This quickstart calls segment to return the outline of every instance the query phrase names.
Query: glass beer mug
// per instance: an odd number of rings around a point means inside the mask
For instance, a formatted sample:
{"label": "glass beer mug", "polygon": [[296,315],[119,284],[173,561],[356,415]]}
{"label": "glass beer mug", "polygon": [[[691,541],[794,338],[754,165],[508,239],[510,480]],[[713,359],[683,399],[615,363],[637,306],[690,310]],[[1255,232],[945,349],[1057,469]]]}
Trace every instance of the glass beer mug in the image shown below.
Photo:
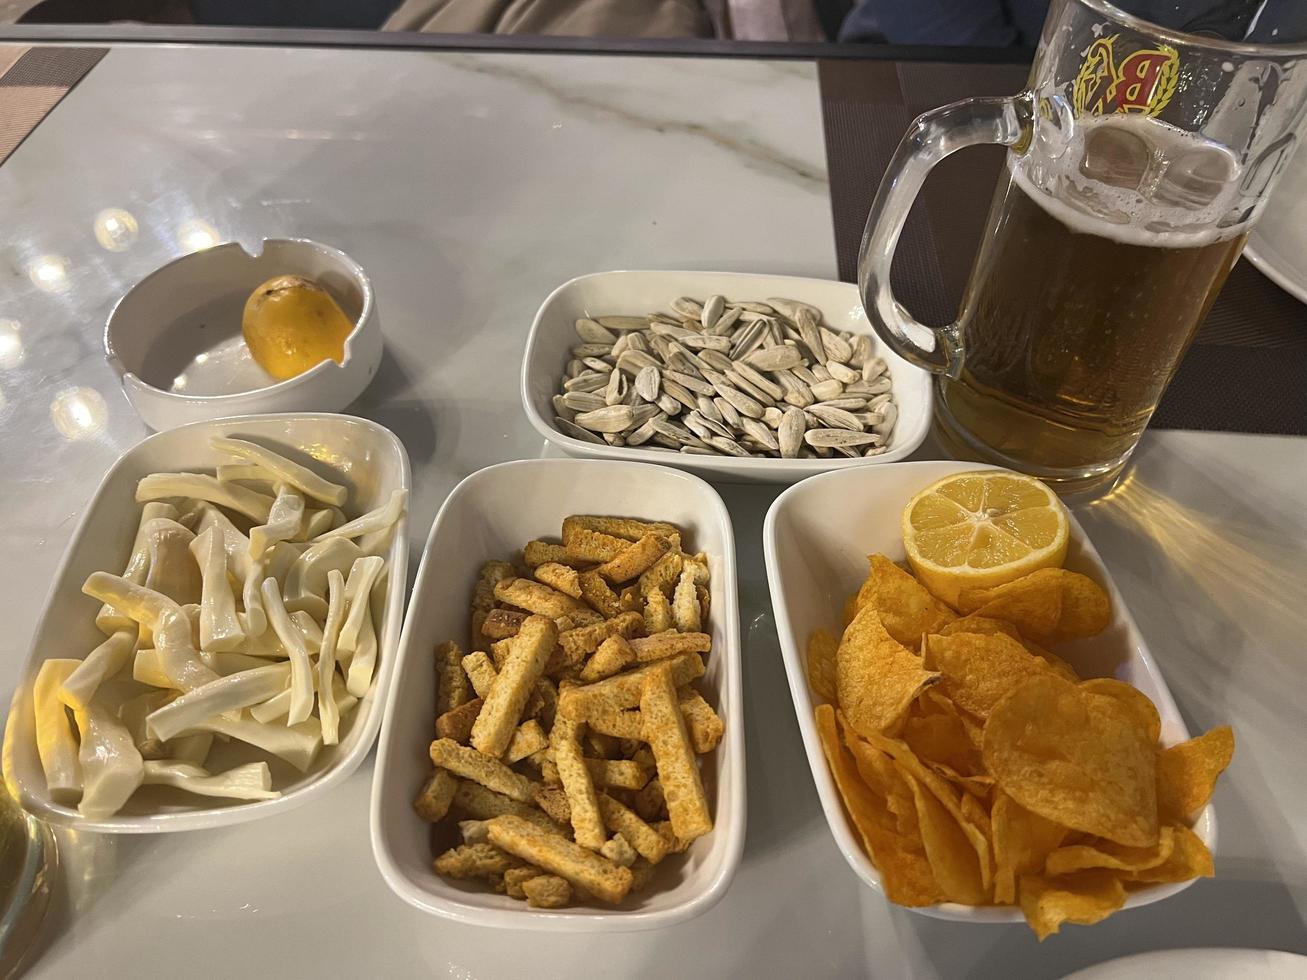
{"label": "glass beer mug", "polygon": [[[868,216],[859,259],[859,285],[866,312],[877,333],[897,353],[936,374],[936,419],[945,437],[969,455],[1041,477],[1066,493],[1088,489],[1114,479],[1133,451],[1181,358],[1217,295],[1295,142],[1294,130],[1307,98],[1307,44],[1269,45],[1226,41],[1157,27],[1100,0],[1052,0],[1026,92],[1013,97],[969,99],[928,112],[916,121],[893,157]],[[893,296],[889,276],[895,247],[913,200],[933,165],[956,150],[985,142],[1009,146],[982,243],[955,323],[937,329],[917,322]]]}

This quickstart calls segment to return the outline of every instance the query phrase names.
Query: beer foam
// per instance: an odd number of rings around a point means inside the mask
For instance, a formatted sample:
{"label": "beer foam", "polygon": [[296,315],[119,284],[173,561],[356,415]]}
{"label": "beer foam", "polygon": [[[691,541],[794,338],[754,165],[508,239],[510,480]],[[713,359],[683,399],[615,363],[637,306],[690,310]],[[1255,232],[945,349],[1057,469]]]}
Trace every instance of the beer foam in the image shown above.
{"label": "beer foam", "polygon": [[[1023,157],[1009,151],[1007,165],[1013,181],[1044,210],[1075,233],[1098,236],[1125,245],[1165,248],[1201,247],[1246,234],[1252,221],[1221,227],[1216,224],[1244,203],[1239,190],[1240,168],[1231,152],[1218,144],[1144,116],[1115,116],[1099,121],[1079,120],[1072,138],[1057,159],[1051,159],[1035,144]],[[1081,172],[1089,139],[1105,125],[1144,142],[1150,149],[1150,158],[1140,187],[1115,186]],[[1164,186],[1166,171],[1184,156],[1202,151],[1219,155],[1231,175],[1207,203],[1194,207],[1157,200],[1153,194]],[[1083,204],[1066,199],[1068,191],[1088,200]]]}

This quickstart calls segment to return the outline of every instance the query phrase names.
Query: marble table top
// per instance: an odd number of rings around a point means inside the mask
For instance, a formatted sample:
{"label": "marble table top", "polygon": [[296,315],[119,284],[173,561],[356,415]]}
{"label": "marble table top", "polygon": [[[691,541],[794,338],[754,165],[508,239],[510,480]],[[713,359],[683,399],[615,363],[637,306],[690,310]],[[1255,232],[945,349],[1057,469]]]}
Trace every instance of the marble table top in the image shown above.
{"label": "marble table top", "polygon": [[[368,268],[376,288],[388,348],[377,380],[351,411],[384,422],[404,439],[414,466],[411,530],[416,553],[439,504],[459,479],[484,465],[542,452],[519,409],[516,387],[523,339],[536,305],[558,283],[587,271],[646,267],[836,274],[815,67],[811,62],[651,57],[161,46],[116,47],[0,169],[0,544],[0,696],[7,705],[52,573],[85,502],[114,458],[146,434],[100,353],[104,316],[125,288],[168,259],[219,240],[301,235],[338,245]],[[975,927],[935,921],[892,906],[860,885],[837,852],[817,804],[783,677],[761,557],[760,524],[774,488],[722,486],[739,536],[750,826],[743,865],[724,901],[698,920],[662,932],[582,936],[496,932],[444,922],[408,907],[390,893],[373,864],[368,835],[369,762],[324,800],[255,825],[142,839],[60,834],[64,875],[31,976],[595,976],[1050,977],[1132,952],[1190,946],[1250,946],[1307,951],[1307,772],[1300,755],[1307,705],[1307,439],[1157,431],[1146,436],[1125,486],[1077,512],[1115,575],[1192,729],[1231,721],[1239,738],[1236,762],[1215,795],[1221,829],[1216,880],[1199,882],[1179,897],[1038,943],[1024,927]]]}

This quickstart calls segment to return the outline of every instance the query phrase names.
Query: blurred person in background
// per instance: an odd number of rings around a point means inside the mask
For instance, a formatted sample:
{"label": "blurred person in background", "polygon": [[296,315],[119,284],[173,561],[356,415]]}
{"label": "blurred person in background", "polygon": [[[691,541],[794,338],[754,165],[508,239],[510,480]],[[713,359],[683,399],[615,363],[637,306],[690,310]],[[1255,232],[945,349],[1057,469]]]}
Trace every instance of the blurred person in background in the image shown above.
{"label": "blurred person in background", "polygon": [[[840,42],[883,42],[903,44],[1003,47],[1012,46],[1035,47],[1051,0],[861,0],[844,20],[839,32]],[[1228,39],[1268,43],[1301,39],[1307,31],[1307,3],[1302,0],[1118,0],[1113,6],[1151,22],[1183,31]]]}

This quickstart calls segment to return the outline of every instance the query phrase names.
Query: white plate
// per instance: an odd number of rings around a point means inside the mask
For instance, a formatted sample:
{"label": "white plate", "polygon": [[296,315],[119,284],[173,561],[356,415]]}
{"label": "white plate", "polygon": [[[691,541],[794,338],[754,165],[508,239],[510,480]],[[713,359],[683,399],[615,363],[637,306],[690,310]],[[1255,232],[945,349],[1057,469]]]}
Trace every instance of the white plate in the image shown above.
{"label": "white plate", "polygon": [[[642,930],[682,922],[707,910],[723,896],[737,868],[744,844],[746,808],[744,738],[734,542],[729,514],[717,493],[701,479],[669,468],[637,463],[565,460],[522,460],[489,467],[466,477],[447,498],[436,520],[424,551],[400,645],[398,673],[388,703],[375,766],[371,819],[373,851],[384,879],[399,896],[417,908],[464,923],[513,929],[538,929],[565,932]],[[559,910],[538,910],[487,889],[483,883],[449,881],[433,873],[430,827],[415,816],[411,802],[432,768],[426,752],[434,727],[433,648],[448,639],[463,642],[468,630],[468,598],[483,562],[510,559],[531,538],[557,538],[563,518],[575,514],[603,514],[672,521],[687,531],[686,547],[707,552],[710,566],[712,652],[700,685],[727,725],[723,741],[703,762],[704,784],[712,802],[715,828],[681,855],[669,855],[646,890],[616,908],[587,904]]]}
{"label": "white plate", "polygon": [[[899,522],[904,505],[922,488],[952,473],[996,468],[967,462],[928,461],[856,469],[809,479],[780,495],[769,509],[764,526],[764,552],[776,624],[792,696],[809,763],[828,824],[848,864],[865,883],[880,892],[880,876],[864,852],[828,770],[814,722],[813,707],[822,702],[808,688],[804,657],[807,638],[818,627],[839,634],[844,600],[867,578],[866,555],[879,552],[896,561],[905,557]],[[1127,607],[1074,515],[1070,517],[1071,542],[1065,567],[1089,575],[1105,587],[1112,600],[1113,622],[1101,636],[1059,645],[1056,651],[1084,677],[1114,676],[1135,686],[1153,701],[1161,715],[1163,743],[1170,744],[1188,739],[1188,731]],[[1024,921],[1019,909],[1008,907],[975,907],[949,903],[910,910],[938,918],[974,922],[1007,923]],[[1130,893],[1125,908],[1139,907],[1177,894],[1192,882],[1159,884]],[[1193,829],[1209,848],[1215,848],[1216,822],[1210,805],[1202,811]]]}
{"label": "white plate", "polygon": [[1289,160],[1276,188],[1248,238],[1243,254],[1266,276],[1301,302],[1307,303],[1307,154],[1298,151]]}
{"label": "white plate", "polygon": [[1083,969],[1067,976],[1064,980],[1299,980],[1307,975],[1307,957],[1294,953],[1269,950],[1226,948],[1196,948],[1151,952],[1125,957]]}
{"label": "white plate", "polygon": [[[571,456],[651,462],[688,469],[711,479],[791,483],[817,473],[896,461],[907,456],[921,444],[929,429],[933,408],[930,375],[889,351],[871,331],[855,285],[818,279],[719,272],[617,271],[582,276],[557,287],[539,308],[528,339],[522,369],[522,400],[528,420],[543,437]],[[641,314],[668,308],[672,299],[685,294],[702,299],[718,293],[731,299],[764,301],[768,296],[800,300],[820,308],[832,328],[871,335],[874,354],[887,360],[899,416],[886,453],[867,459],[764,459],[689,455],[636,447],[599,446],[566,435],[555,429],[552,396],[558,394],[571,347],[581,342],[573,327],[577,318],[606,315]]]}
{"label": "white plate", "polygon": [[381,723],[381,708],[394,668],[407,584],[407,516],[400,518],[388,556],[389,583],[384,620],[379,626],[378,668],[371,690],[343,721],[340,745],[324,747],[307,774],[240,742],[228,743],[229,764],[267,760],[274,774],[273,786],[283,794],[275,800],[241,803],[191,796],[161,787],[143,787],[117,815],[93,821],[50,799],[35,744],[31,685],[42,663],[49,658],[85,655],[104,639],[93,623],[99,604],[82,593],[81,586],[94,570],[120,571],[130,552],[141,511],[133,496],[139,479],[158,471],[211,471],[226,457],[208,446],[212,434],[246,437],[309,464],[318,457],[335,469],[331,478],[350,487],[345,509],[351,516],[382,505],[395,489],[410,489],[409,457],[396,435],[369,420],[329,414],[287,414],[242,417],[195,423],[155,434],[126,452],[108,471],[86,509],[57,571],[10,712],[5,735],[4,776],[19,804],[41,819],[80,830],[119,833],[154,833],[226,826],[270,816],[309,802],[346,778],[364,760]]}

